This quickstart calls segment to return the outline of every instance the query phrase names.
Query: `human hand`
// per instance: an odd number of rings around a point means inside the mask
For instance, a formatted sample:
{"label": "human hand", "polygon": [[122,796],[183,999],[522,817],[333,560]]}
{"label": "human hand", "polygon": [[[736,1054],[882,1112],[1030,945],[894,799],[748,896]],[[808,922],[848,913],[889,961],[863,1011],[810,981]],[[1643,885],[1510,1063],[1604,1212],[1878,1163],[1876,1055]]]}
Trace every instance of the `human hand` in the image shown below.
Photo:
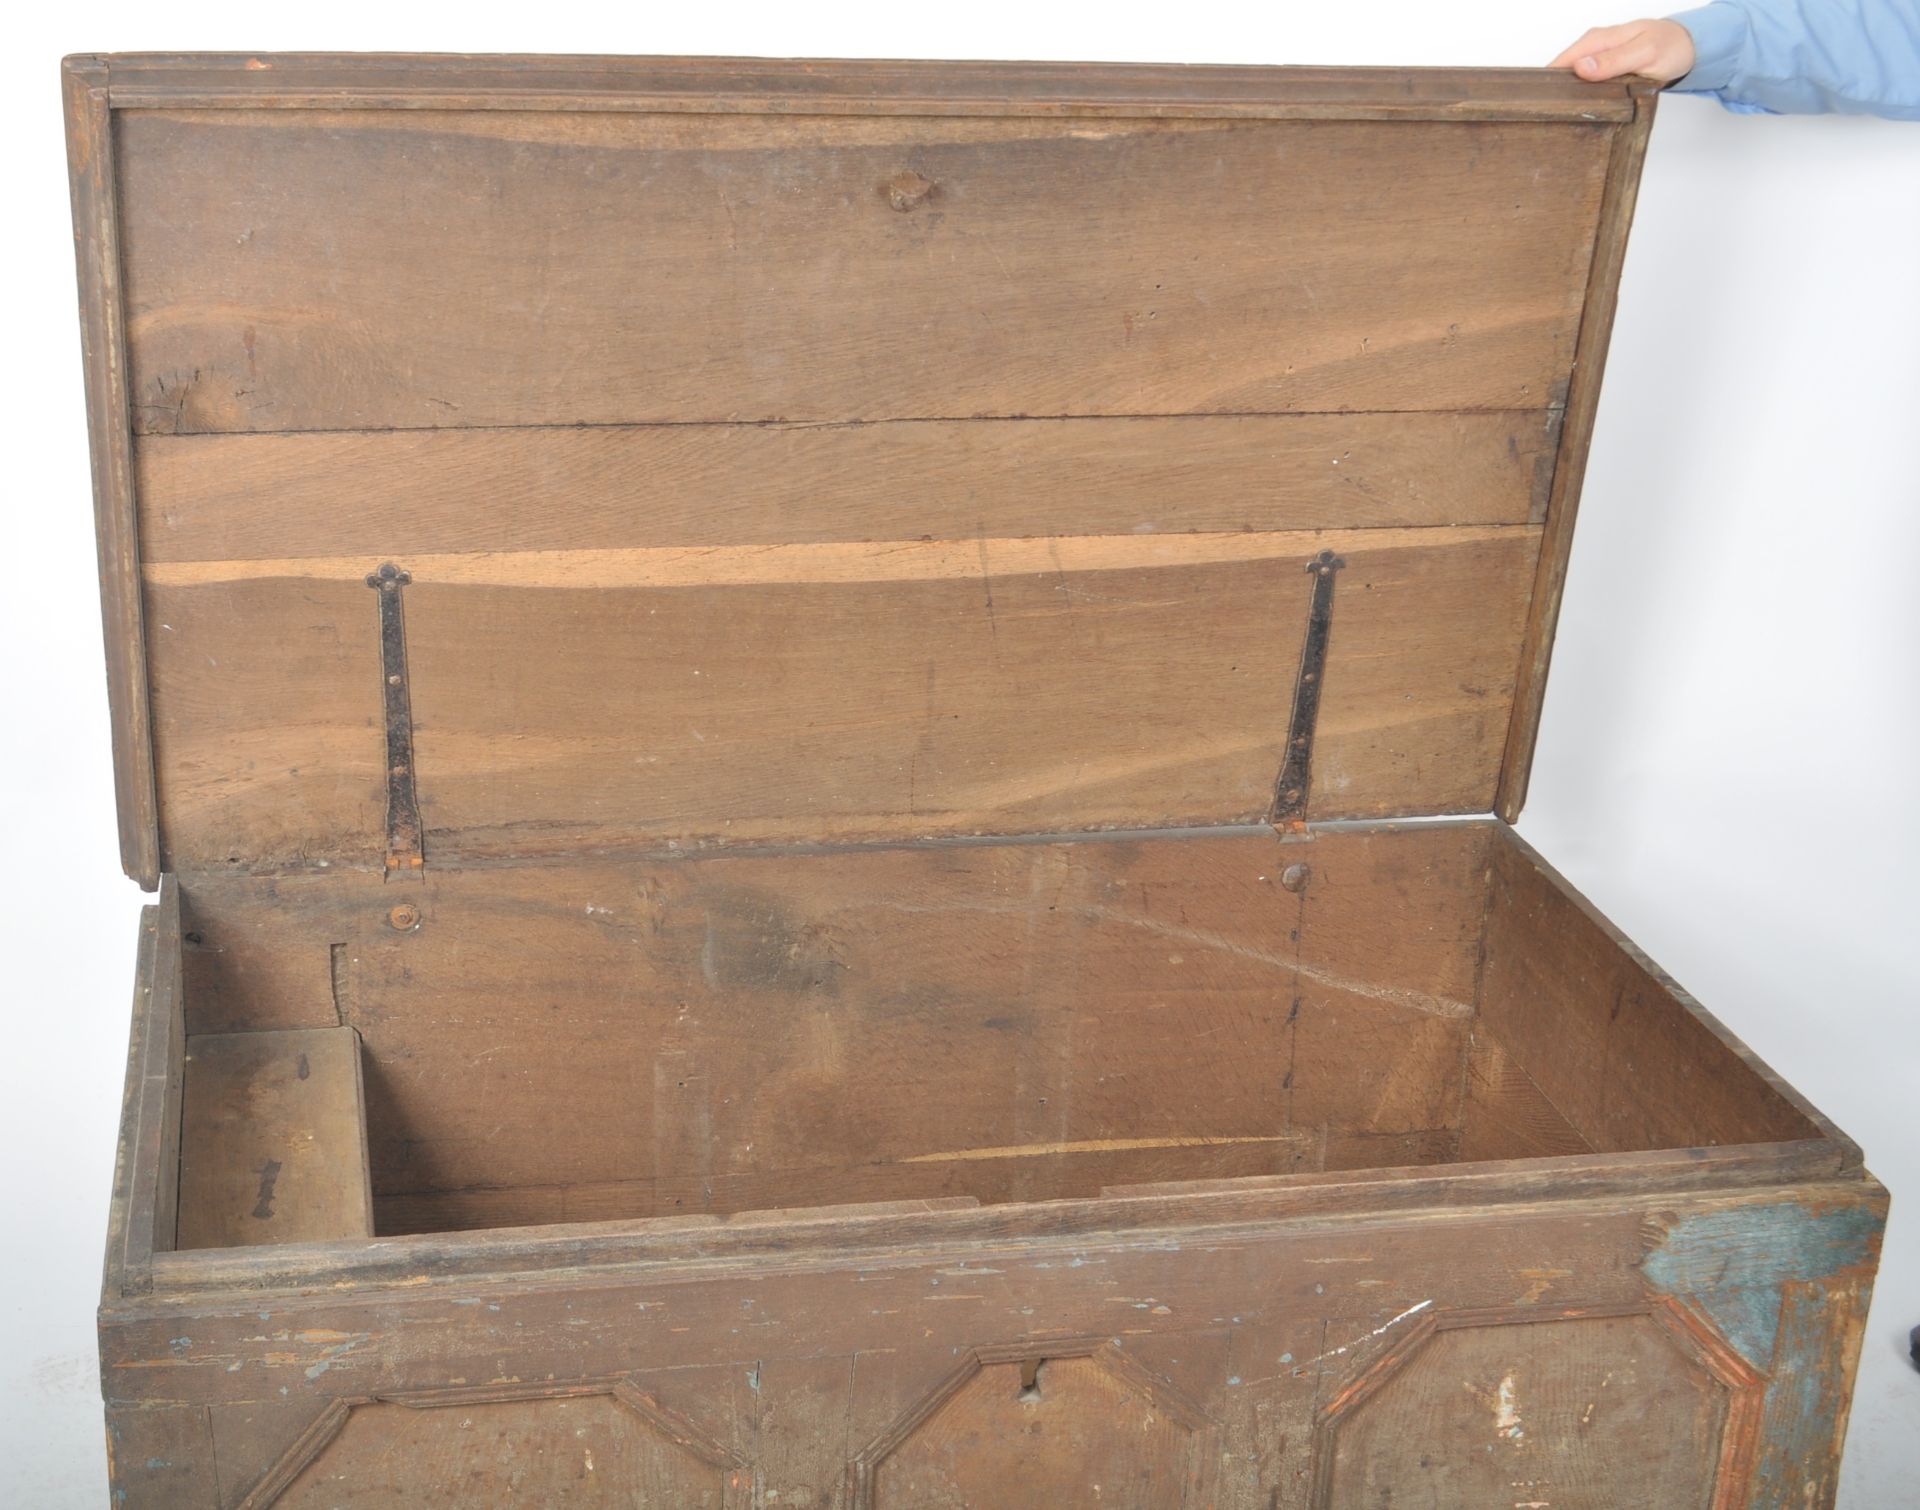
{"label": "human hand", "polygon": [[1644,19],[1621,24],[1590,29],[1552,61],[1550,68],[1571,67],[1578,76],[1589,81],[1604,81],[1636,73],[1668,85],[1692,71],[1696,55],[1692,36],[1684,26],[1672,20]]}

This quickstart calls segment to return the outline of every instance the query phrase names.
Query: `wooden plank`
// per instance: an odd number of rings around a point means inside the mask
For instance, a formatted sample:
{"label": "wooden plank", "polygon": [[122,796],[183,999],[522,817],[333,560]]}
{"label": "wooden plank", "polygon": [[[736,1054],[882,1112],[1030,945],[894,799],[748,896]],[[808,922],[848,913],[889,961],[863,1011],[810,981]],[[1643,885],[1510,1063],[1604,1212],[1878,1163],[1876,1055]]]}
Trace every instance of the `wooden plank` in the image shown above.
{"label": "wooden plank", "polygon": [[1567,402],[1568,406],[1546,514],[1546,532],[1522,642],[1518,690],[1508,734],[1496,811],[1507,823],[1514,823],[1523,808],[1544,700],[1553,641],[1569,563],[1574,526],[1583,485],[1632,215],[1658,97],[1657,86],[1638,82],[1632,86],[1636,112],[1633,124],[1615,131]]}
{"label": "wooden plank", "polygon": [[1330,1129],[1322,1167],[1336,1169],[1450,1160],[1460,1124],[1463,1062],[1473,1011],[1481,919],[1480,882],[1486,863],[1487,831],[1446,825],[1391,831],[1323,833],[1287,853],[1308,871],[1298,897],[1298,959],[1286,1095],[1295,1125]]}
{"label": "wooden plank", "polygon": [[118,54],[111,57],[113,103],[121,108],[196,104],[284,109],[322,107],[615,110],[658,112],[887,115],[974,114],[1105,116],[1243,115],[1260,118],[1625,120],[1632,108],[1623,85],[1582,83],[1564,69],[1389,69],[1076,63],[553,56],[230,54]]}
{"label": "wooden plank", "polygon": [[155,1256],[156,1283],[177,1297],[321,1284],[340,1293],[389,1289],[429,1272],[441,1280],[550,1273],[581,1266],[751,1258],[793,1253],[797,1241],[818,1253],[876,1253],[908,1245],[1005,1241],[1011,1232],[1071,1241],[1093,1234],[1257,1226],[1262,1223],[1457,1210],[1464,1205],[1522,1206],[1607,1198],[1661,1201],[1851,1179],[1831,1145],[1817,1138],[1793,1143],[1489,1162],[1410,1170],[1404,1162],[1364,1169],[1111,1187],[1099,1198],[902,1215],[898,1206],[853,1206],[530,1226],[516,1230],[474,1230],[273,1248],[207,1250]]}
{"label": "wooden plank", "polygon": [[[283,1382],[311,1398],[304,1370],[335,1349],[326,1382],[332,1394],[387,1393],[435,1368],[439,1378],[476,1377],[461,1355],[470,1344],[499,1363],[476,1376],[543,1380],[554,1365],[526,1366],[567,1314],[578,1317],[567,1337],[566,1378],[618,1377],[640,1360],[653,1369],[700,1368],[722,1360],[813,1356],[926,1342],[947,1357],[928,1382],[947,1376],[988,1325],[1006,1337],[1111,1338],[1210,1330],[1237,1313],[1254,1324],[1291,1315],[1383,1323],[1423,1298],[1461,1307],[1515,1304],[1538,1284],[1526,1271],[1554,1267],[1579,1272],[1578,1300],[1618,1304],[1641,1298],[1646,1200],[1620,1199],[1495,1210],[1457,1209],[1382,1220],[1377,1214],[1210,1231],[1193,1243],[1141,1232],[1052,1238],[1012,1228],[979,1245],[914,1249],[904,1245],[821,1260],[806,1237],[761,1261],[643,1266],[616,1274],[575,1268],[539,1279],[502,1274],[450,1286],[439,1272],[416,1270],[415,1282],[374,1293],[227,1293],[194,1306],[251,1323],[241,1398],[272,1399]],[[166,1316],[121,1312],[103,1369],[110,1398],[198,1403],[237,1397],[224,1374],[238,1343],[221,1323],[174,1348]],[[1309,1356],[1272,1370],[1311,1384]],[[165,1367],[138,1367],[149,1356],[175,1360]],[[258,1312],[271,1307],[282,1319],[262,1325]],[[1684,1203],[1689,1210],[1713,1205],[1709,1197]]]}
{"label": "wooden plank", "polygon": [[[1484,810],[1490,802],[1511,689],[1511,650],[1531,576],[1535,530],[1513,526],[1438,530],[721,547],[415,558],[404,562],[411,704],[427,850],[441,861],[621,847],[1079,830],[1260,820],[1266,814],[1282,756],[1309,596],[1303,564],[1325,547],[1346,556],[1316,746],[1312,817]],[[190,869],[354,862],[377,852],[385,829],[380,664],[366,558],[150,565],[158,755],[169,864]]]}
{"label": "wooden plank", "polygon": [[1553,1157],[1594,1152],[1591,1146],[1549,1100],[1525,1069],[1509,1054],[1494,1035],[1482,1028],[1474,1030],[1470,1049],[1459,1158],[1471,1161]]}
{"label": "wooden plank", "polygon": [[180,1162],[180,1247],[221,1248],[372,1236],[365,1111],[358,1038],[350,1027],[197,1036],[188,1042]]}
{"label": "wooden plank", "polygon": [[[1480,1018],[1577,1134],[1600,1152],[1798,1139],[1829,1134],[1748,1051],[1709,1018],[1504,827],[1494,846]],[[1857,1161],[1857,1151],[1835,1134],[1836,1151]]]}
{"label": "wooden plank", "polygon": [[[858,121],[513,112],[138,110],[117,120],[136,428],[164,433],[552,424],[1549,408],[1559,403],[1569,369],[1612,130],[1607,125],[1303,123],[862,118]],[[922,203],[896,212],[884,186],[908,169],[934,186]]]}
{"label": "wooden plank", "polygon": [[1533,522],[1552,468],[1556,413],[1486,412],[918,422],[873,425],[671,426],[140,437],[136,450],[144,559],[152,563],[344,555],[404,559],[425,554],[804,542],[1232,531]]}
{"label": "wooden plank", "polygon": [[139,570],[139,554],[128,402],[129,389],[115,154],[107,97],[107,64],[98,57],[67,58],[62,69],[98,557],[120,847],[124,871],[148,891],[159,884],[158,829]]}
{"label": "wooden plank", "polygon": [[[299,953],[316,969],[344,941],[343,1000],[366,1043],[372,1157],[383,1222],[600,1220],[659,1213],[960,1195],[998,1202],[1094,1195],[1109,1185],[1435,1159],[1450,1152],[1478,932],[1479,827],[1438,826],[1287,842],[1265,829],[1199,838],[953,846],[707,860],[428,871],[400,891],[359,875],[196,882],[192,907],[206,957],[260,985],[247,957],[262,948]],[[1285,867],[1304,856],[1315,870],[1305,902],[1280,884]],[[421,921],[401,930],[389,915],[401,891]],[[248,1005],[265,1020],[281,1020],[282,1005],[260,995]],[[266,943],[254,920],[284,920]]]}
{"label": "wooden plank", "polygon": [[176,1239],[177,1182],[183,1048],[182,980],[179,890],[170,876],[162,879],[157,903],[142,909],[126,1081],[116,1155],[103,1290],[106,1296],[149,1293],[154,1254],[173,1249]]}
{"label": "wooden plank", "polygon": [[[394,1191],[374,1196],[376,1230],[385,1235],[410,1235],[564,1224],[621,1222],[709,1212],[840,1209],[947,1200],[966,1205],[995,1205],[1027,1200],[1095,1199],[1111,1185],[1271,1175],[1323,1169],[1327,1139],[1323,1133],[1282,1132],[1241,1137],[1180,1137],[1088,1139],[1083,1147],[1039,1144],[972,1150],[951,1159],[934,1152],[895,1162],[774,1166],[688,1173],[684,1159],[671,1174],[632,1179]],[[1408,1162],[1397,1147],[1387,1164]]]}

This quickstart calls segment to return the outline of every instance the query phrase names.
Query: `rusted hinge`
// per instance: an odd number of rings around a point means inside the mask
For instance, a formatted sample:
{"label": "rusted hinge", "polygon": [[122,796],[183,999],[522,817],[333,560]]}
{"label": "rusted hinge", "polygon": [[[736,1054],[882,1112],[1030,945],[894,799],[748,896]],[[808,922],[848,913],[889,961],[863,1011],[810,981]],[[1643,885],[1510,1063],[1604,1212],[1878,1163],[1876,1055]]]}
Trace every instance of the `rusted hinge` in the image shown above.
{"label": "rusted hinge", "polygon": [[411,575],[389,561],[367,576],[367,585],[378,592],[387,756],[387,827],[385,868],[388,875],[418,869],[424,865],[422,825],[417,801],[401,588],[411,583]]}
{"label": "rusted hinge", "polygon": [[1270,821],[1279,826],[1296,827],[1302,824],[1310,789],[1312,749],[1330,637],[1335,574],[1347,564],[1331,551],[1325,551],[1305,565],[1313,580],[1306,637],[1304,641],[1285,756],[1276,787]]}

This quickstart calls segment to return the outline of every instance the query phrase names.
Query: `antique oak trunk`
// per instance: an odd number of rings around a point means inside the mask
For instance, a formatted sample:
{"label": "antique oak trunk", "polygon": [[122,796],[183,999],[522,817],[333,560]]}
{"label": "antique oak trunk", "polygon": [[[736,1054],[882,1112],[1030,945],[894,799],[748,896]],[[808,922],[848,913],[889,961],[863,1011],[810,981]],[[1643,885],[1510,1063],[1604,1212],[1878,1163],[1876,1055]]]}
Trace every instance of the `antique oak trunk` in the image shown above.
{"label": "antique oak trunk", "polygon": [[67,95],[124,861],[148,888],[100,1324],[114,1488],[126,1506],[1217,1507],[1801,1507],[1829,1504],[1886,1201],[1851,1143],[1688,999],[1515,836],[1652,96],[1543,73],[518,59],[142,56],[69,60]]}

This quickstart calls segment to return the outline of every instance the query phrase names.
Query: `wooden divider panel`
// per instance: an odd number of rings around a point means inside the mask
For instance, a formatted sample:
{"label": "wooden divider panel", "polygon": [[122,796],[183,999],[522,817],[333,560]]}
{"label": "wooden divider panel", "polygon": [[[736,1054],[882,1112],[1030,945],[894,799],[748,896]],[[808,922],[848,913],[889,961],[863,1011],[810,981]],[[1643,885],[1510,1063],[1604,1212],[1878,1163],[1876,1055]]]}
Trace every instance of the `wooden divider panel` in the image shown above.
{"label": "wooden divider panel", "polygon": [[180,1150],[179,1243],[181,1249],[245,1246],[372,1236],[372,1218],[360,1045],[351,1027],[330,1027],[204,1035],[187,1039]]}

